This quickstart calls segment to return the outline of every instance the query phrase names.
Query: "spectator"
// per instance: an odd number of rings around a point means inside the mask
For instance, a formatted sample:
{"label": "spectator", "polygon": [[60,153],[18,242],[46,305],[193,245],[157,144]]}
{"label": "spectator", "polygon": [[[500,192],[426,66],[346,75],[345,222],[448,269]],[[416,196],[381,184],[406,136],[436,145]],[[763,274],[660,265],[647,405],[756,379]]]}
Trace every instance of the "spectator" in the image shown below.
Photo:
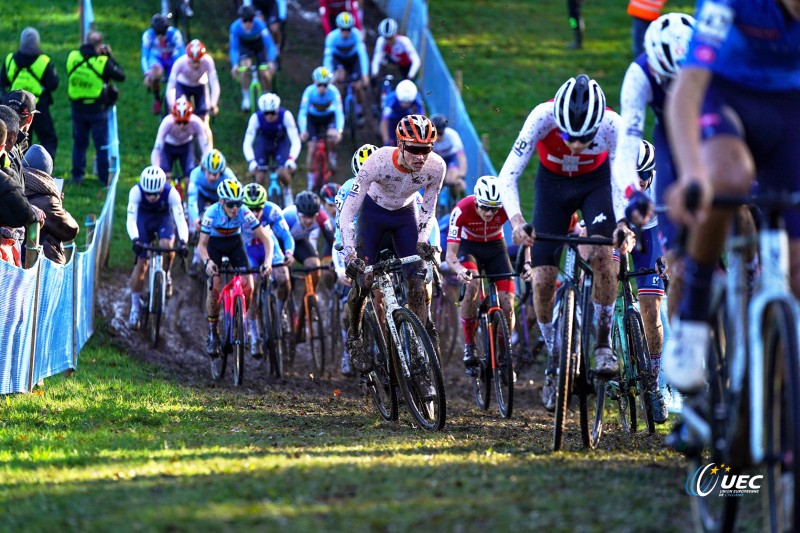
{"label": "spectator", "polygon": [[30,144],[30,131],[33,120],[33,115],[39,113],[36,109],[35,96],[27,90],[18,90],[5,94],[4,103],[16,113],[19,119],[20,125],[20,129],[15,144],[23,155],[27,150]]}
{"label": "spectator", "polygon": [[20,267],[20,255],[18,246],[19,232],[15,228],[21,227],[38,220],[42,224],[45,220],[43,211],[33,208],[24,195],[23,188],[9,170],[11,163],[6,150],[7,131],[5,123],[0,120],[0,260],[6,261]]}
{"label": "spectator", "polygon": [[7,168],[18,185],[24,190],[24,181],[22,173],[22,152],[17,144],[20,128],[19,115],[12,109],[5,105],[0,105],[0,121],[4,122],[6,129],[6,139],[4,148],[7,155],[9,163]]}
{"label": "spectator", "polygon": [[660,15],[666,0],[629,0],[627,12],[632,18],[632,24],[631,28],[632,38],[632,46],[634,57],[637,57],[644,52],[644,35],[647,28],[651,22],[657,19]]}
{"label": "spectator", "polygon": [[66,264],[66,258],[64,253],[63,242],[74,240],[79,231],[79,226],[70,213],[65,210],[62,204],[62,194],[58,189],[52,177],[53,162],[48,152],[40,145],[34,145],[26,152],[24,163],[25,194],[29,202],[43,211],[46,216],[45,224],[40,234],[39,242],[42,247],[45,257],[58,264]]}
{"label": "spectator", "polygon": [[568,14],[568,18],[570,26],[574,33],[574,40],[566,46],[567,50],[576,50],[582,48],[585,27],[582,15],[582,8],[583,0],[567,0]]}
{"label": "spectator", "polygon": [[107,114],[111,92],[107,88],[110,81],[125,81],[125,75],[121,67],[113,58],[110,47],[103,43],[103,35],[96,31],[89,31],[86,44],[70,52],[67,59],[68,93],[72,108],[73,134],[72,167],[72,184],[79,184],[83,181],[86,163],[86,153],[89,143],[90,131],[95,148],[98,177],[103,186],[108,186],[108,137]]}
{"label": "spectator", "polygon": [[40,45],[40,37],[38,32],[35,28],[29,27],[22,30],[19,50],[15,53],[9,53],[0,69],[0,88],[5,96],[5,104],[9,105],[9,93],[22,90],[27,91],[35,98],[31,112],[37,109],[41,114],[36,123],[32,128],[38,140],[50,154],[53,159],[56,155],[57,143],[57,137],[51,114],[49,109],[53,102],[52,94],[57,88],[59,84],[59,79],[54,65],[50,57],[41,52]]}

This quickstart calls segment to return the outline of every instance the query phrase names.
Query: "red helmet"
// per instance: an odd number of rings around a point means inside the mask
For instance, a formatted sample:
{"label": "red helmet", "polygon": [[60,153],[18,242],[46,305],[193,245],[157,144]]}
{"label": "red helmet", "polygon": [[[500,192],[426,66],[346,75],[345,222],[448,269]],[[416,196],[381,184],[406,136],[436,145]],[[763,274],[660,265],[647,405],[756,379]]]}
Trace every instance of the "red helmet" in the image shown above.
{"label": "red helmet", "polygon": [[193,112],[193,108],[190,102],[184,97],[182,96],[176,100],[172,107],[171,112],[174,118],[175,122],[182,123],[188,123]]}
{"label": "red helmet", "polygon": [[194,61],[199,61],[206,53],[206,47],[199,39],[195,39],[190,41],[186,48],[186,53],[189,58]]}
{"label": "red helmet", "polygon": [[437,138],[437,132],[436,128],[429,118],[423,115],[407,115],[400,120],[396,127],[396,136],[399,141],[410,142],[414,142],[424,144],[430,144],[435,142]]}

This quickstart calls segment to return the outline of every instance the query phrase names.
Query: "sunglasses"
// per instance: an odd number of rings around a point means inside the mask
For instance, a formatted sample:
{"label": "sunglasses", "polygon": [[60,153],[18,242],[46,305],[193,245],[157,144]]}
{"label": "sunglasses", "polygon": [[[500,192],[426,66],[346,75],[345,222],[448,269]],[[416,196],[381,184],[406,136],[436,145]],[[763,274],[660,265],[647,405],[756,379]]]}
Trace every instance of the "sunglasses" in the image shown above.
{"label": "sunglasses", "polygon": [[329,84],[327,83],[317,83],[316,86],[319,87],[323,87],[327,88]]}
{"label": "sunglasses", "polygon": [[225,204],[226,207],[231,209],[235,208],[239,208],[243,205],[243,201],[226,201]]}
{"label": "sunglasses", "polygon": [[500,210],[502,206],[486,206],[478,205],[477,208],[482,211],[489,212],[495,212]]}
{"label": "sunglasses", "polygon": [[404,151],[416,155],[422,155],[429,154],[433,150],[433,146],[431,145],[420,146],[404,144]]}
{"label": "sunglasses", "polygon": [[244,23],[252,23],[254,19],[252,18],[243,18],[242,21]]}
{"label": "sunglasses", "polygon": [[267,116],[273,116],[277,115],[277,111],[269,111],[264,113]]}
{"label": "sunglasses", "polygon": [[582,136],[572,136],[565,132],[561,132],[561,138],[568,142],[578,142],[583,144],[587,144],[591,142],[595,137],[598,131],[595,131]]}

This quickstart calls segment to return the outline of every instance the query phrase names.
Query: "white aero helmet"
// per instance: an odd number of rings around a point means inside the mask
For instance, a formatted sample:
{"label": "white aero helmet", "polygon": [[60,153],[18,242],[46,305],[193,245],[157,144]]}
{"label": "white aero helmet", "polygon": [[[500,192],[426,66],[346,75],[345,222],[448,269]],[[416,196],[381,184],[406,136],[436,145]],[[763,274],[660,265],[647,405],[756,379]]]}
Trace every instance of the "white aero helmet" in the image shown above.
{"label": "white aero helmet", "polygon": [[410,80],[406,79],[399,82],[396,88],[397,99],[402,103],[411,103],[416,99],[418,92],[416,84]]}
{"label": "white aero helmet", "polygon": [[277,112],[280,106],[281,101],[280,97],[276,94],[272,93],[267,93],[260,96],[258,100],[258,106],[259,110],[265,113]]}
{"label": "white aero helmet", "polygon": [[379,35],[385,38],[390,38],[397,34],[398,28],[398,24],[394,19],[390,18],[385,18],[380,22],[378,27]]}
{"label": "white aero helmet", "polygon": [[602,90],[598,83],[585,74],[581,74],[576,77],[568,79],[559,89],[555,96],[553,113],[558,128],[567,135],[573,137],[582,137],[596,132],[599,127],[604,115],[606,106],[606,99]]}
{"label": "white aero helmet", "polygon": [[479,206],[497,208],[502,207],[500,196],[498,181],[495,176],[482,176],[477,181],[473,190],[477,205]]}
{"label": "white aero helmet", "polygon": [[655,148],[651,143],[645,140],[641,140],[640,143],[637,161],[637,170],[640,180],[645,182],[644,190],[645,189],[649,188],[655,175],[655,168],[656,164],[655,157]]}
{"label": "white aero helmet", "polygon": [[644,47],[648,64],[655,74],[658,82],[662,83],[666,80],[675,78],[688,50],[689,43],[695,27],[695,19],[688,15],[680,13],[670,13],[661,16],[649,25],[644,35]]}
{"label": "white aero helmet", "polygon": [[148,166],[141,172],[139,183],[142,190],[147,194],[152,194],[161,193],[166,183],[166,175],[160,167],[152,166]]}

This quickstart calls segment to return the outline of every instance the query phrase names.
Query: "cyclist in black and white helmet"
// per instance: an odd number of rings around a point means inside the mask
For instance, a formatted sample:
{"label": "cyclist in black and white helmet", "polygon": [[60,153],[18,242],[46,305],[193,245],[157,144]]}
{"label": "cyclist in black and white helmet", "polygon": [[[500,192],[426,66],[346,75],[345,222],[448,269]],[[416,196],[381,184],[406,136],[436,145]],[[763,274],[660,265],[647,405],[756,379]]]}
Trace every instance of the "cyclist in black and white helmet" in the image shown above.
{"label": "cyclist in black and white helmet", "polygon": [[[615,155],[620,116],[606,107],[606,98],[598,83],[583,73],[566,81],[558,90],[553,100],[537,105],[529,115],[500,172],[501,199],[511,221],[515,243],[532,246],[532,275],[536,315],[548,349],[552,354],[555,333],[552,321],[556,279],[558,274],[557,243],[534,241],[536,232],[566,234],[573,214],[578,208],[582,211],[589,236],[614,237],[624,252],[630,251],[635,239],[626,222],[624,187],[612,180],[610,164]],[[611,246],[590,247],[589,260],[595,275],[593,294],[595,315],[598,319],[597,346],[594,352],[598,374],[612,377],[619,368],[611,343],[611,331],[617,282]],[[524,229],[525,219],[521,214],[517,182],[536,148],[540,158],[535,181],[535,201],[533,213],[534,236],[529,236]],[[553,382],[553,367],[546,373],[546,385]],[[547,408],[549,398],[543,398]]]}

